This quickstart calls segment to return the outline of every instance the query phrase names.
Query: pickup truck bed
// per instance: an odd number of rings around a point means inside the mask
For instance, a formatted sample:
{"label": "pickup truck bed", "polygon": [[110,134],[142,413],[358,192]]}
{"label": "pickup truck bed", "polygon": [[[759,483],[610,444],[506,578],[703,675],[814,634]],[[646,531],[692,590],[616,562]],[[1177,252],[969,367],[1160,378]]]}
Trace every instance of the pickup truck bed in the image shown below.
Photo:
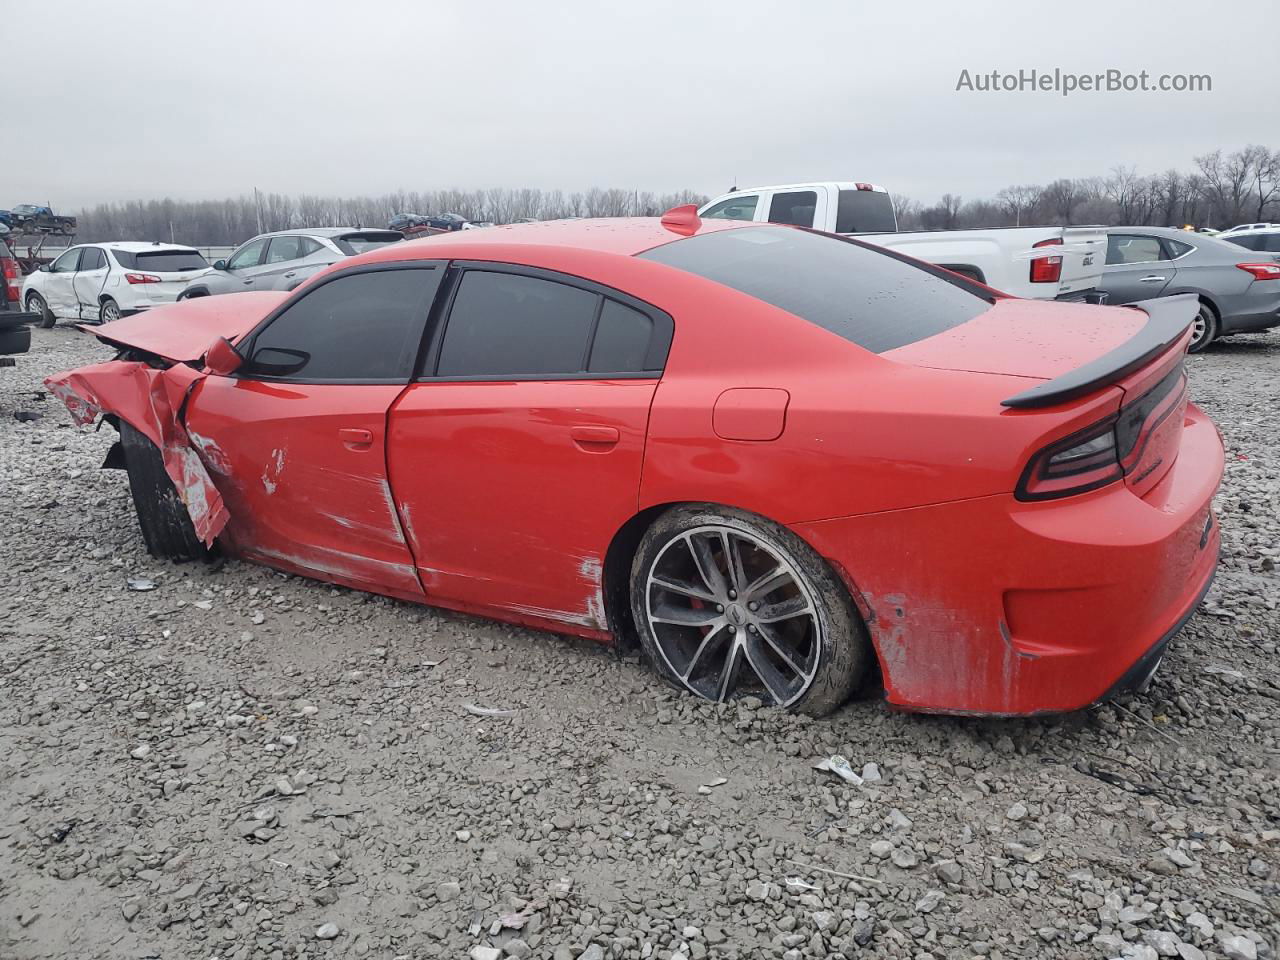
{"label": "pickup truck bed", "polygon": [[947,269],[1011,295],[1032,299],[1102,300],[1097,290],[1101,282],[1106,250],[1105,228],[1094,226],[1046,226],[898,232],[892,200],[885,188],[862,182],[815,182],[747,188],[718,197],[699,208],[700,217],[768,222],[805,227],[850,236]]}

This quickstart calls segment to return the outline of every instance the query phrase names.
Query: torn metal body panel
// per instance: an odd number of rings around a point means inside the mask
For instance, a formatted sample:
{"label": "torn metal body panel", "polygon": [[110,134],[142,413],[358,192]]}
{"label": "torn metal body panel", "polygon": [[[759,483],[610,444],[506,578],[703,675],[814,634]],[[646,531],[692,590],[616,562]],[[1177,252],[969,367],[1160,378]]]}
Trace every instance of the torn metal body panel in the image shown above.
{"label": "torn metal body panel", "polygon": [[142,362],[116,360],[55,374],[44,381],[53,394],[63,400],[77,423],[86,424],[107,413],[120,417],[150,439],[160,451],[166,470],[191,517],[198,538],[210,547],[231,518],[221,496],[178,416],[188,390],[204,376],[188,366],[177,365],[161,370]]}

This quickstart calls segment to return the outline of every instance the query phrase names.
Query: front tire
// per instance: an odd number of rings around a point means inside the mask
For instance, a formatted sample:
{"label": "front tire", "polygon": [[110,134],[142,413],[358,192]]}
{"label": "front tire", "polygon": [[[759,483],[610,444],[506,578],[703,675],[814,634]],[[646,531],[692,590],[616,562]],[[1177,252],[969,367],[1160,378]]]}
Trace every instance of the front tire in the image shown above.
{"label": "front tire", "polygon": [[121,318],[121,312],[118,303],[113,299],[108,297],[103,299],[100,305],[99,318],[99,324],[105,324]]}
{"label": "front tire", "polygon": [[679,688],[708,700],[724,702],[738,696],[754,695],[783,708],[816,716],[826,715],[846,701],[865,676],[870,660],[870,642],[864,625],[842,582],[819,556],[794,533],[768,520],[734,509],[709,505],[691,505],[663,514],[644,535],[632,565],[631,606],[642,646],[660,674]]}
{"label": "front tire", "polygon": [[1199,312],[1194,322],[1194,328],[1193,337],[1188,347],[1188,353],[1200,353],[1207,349],[1218,337],[1220,326],[1216,314],[1208,304],[1201,302]]}
{"label": "front tire", "polygon": [[26,302],[26,312],[37,313],[41,317],[37,325],[43,329],[52,328],[56,322],[56,318],[49,308],[45,300],[40,294],[32,292],[27,295]]}
{"label": "front tire", "polygon": [[119,430],[131,492],[143,538],[151,556],[179,561],[207,559],[210,554],[196,535],[190,516],[164,466],[160,451],[146,436],[124,421],[119,421]]}

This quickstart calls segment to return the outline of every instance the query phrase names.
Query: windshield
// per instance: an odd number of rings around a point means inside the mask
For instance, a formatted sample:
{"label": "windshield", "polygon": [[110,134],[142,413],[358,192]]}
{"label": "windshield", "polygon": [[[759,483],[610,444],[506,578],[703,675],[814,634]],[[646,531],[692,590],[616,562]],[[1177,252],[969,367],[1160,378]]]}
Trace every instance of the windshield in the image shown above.
{"label": "windshield", "polygon": [[335,245],[346,255],[352,256],[372,250],[405,239],[400,233],[392,231],[368,231],[347,234],[334,238]]}
{"label": "windshield", "polygon": [[813,323],[877,354],[935,335],[965,323],[987,310],[992,302],[965,280],[860,242],[790,227],[743,227],[674,241],[640,254],[641,258],[663,263],[743,292]]}
{"label": "windshield", "polygon": [[196,250],[169,250],[132,252],[113,250],[113,255],[122,268],[146,270],[158,273],[185,272],[207,269],[209,265],[205,258]]}
{"label": "windshield", "polygon": [[842,190],[839,195],[835,232],[843,233],[897,232],[897,223],[892,201],[888,193],[869,190]]}

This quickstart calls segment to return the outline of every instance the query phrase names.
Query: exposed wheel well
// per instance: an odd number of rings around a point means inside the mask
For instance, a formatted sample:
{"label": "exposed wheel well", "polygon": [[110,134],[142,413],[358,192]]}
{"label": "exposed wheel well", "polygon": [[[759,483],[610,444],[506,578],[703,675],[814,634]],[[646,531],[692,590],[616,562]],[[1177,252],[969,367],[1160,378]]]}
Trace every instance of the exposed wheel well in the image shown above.
{"label": "exposed wheel well", "polygon": [[982,270],[976,266],[964,264],[939,264],[942,268],[965,277],[974,281],[985,284],[985,276]]}
{"label": "exposed wheel well", "polygon": [[602,574],[601,587],[604,599],[607,623],[620,648],[631,649],[638,647],[638,638],[630,604],[630,584],[631,566],[644,533],[657,518],[669,510],[683,504],[676,502],[654,506],[646,509],[629,519],[615,535],[606,552]]}
{"label": "exposed wheel well", "polygon": [[1221,321],[1221,312],[1217,305],[1208,297],[1202,294],[1198,295],[1199,301],[1208,307],[1214,315],[1216,320]]}

